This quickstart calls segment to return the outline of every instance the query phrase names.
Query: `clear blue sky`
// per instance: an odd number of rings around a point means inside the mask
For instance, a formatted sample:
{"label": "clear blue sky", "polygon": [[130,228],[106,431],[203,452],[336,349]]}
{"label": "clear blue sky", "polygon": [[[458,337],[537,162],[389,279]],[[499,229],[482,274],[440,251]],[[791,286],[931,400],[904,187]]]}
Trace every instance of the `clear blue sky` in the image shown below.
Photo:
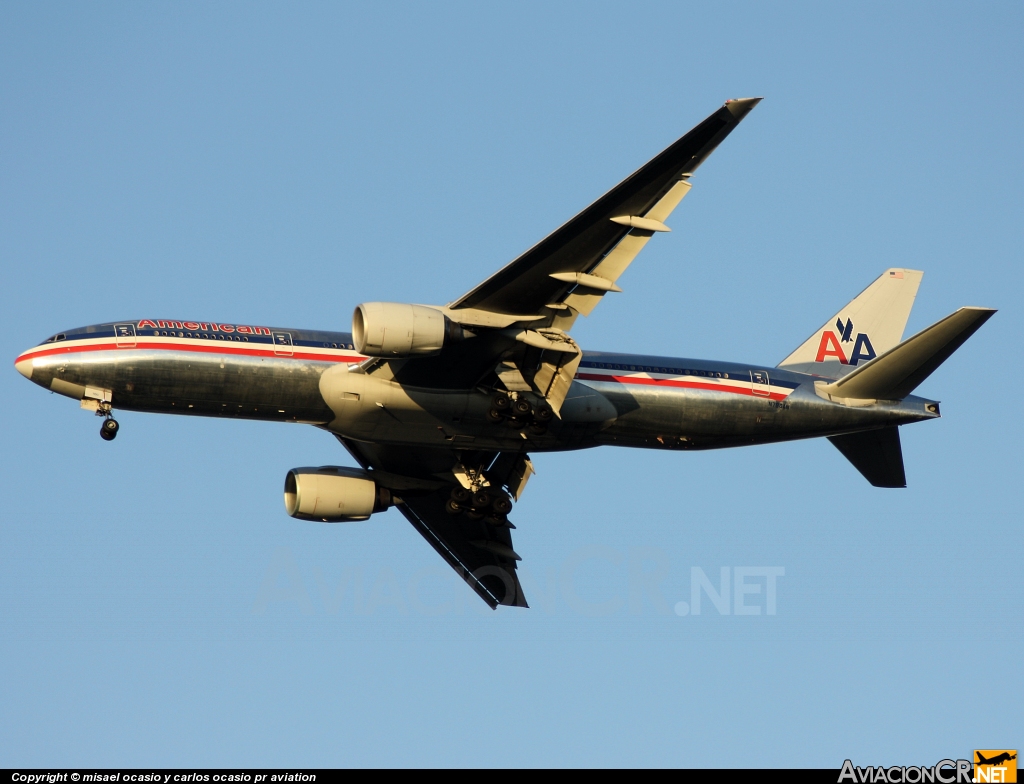
{"label": "clear blue sky", "polygon": [[[732,96],[766,98],[700,171],[667,236],[656,238],[605,303],[574,332],[585,348],[775,363],[889,265],[927,271],[908,330],[917,331],[962,305],[996,306],[1001,312],[919,390],[943,401],[943,419],[903,430],[909,489],[873,490],[825,440],[691,455],[609,449],[537,458],[538,474],[513,515],[530,611],[488,611],[395,511],[358,525],[323,526],[288,519],[280,499],[284,473],[293,466],[351,462],[331,437],[310,427],[123,414],[117,442],[101,442],[96,418],[26,382],[9,364],[0,381],[8,412],[0,461],[0,765],[749,765],[929,764],[979,748],[1020,747],[1024,602],[1020,578],[1022,504],[1019,327],[1021,317],[1024,10],[1020,4],[526,4],[0,3],[0,314],[8,359],[58,330],[112,319],[164,317],[348,330],[352,308],[365,299],[444,303],[464,292],[586,205]],[[776,615],[678,615],[694,566],[712,577],[739,566],[782,566]]]}

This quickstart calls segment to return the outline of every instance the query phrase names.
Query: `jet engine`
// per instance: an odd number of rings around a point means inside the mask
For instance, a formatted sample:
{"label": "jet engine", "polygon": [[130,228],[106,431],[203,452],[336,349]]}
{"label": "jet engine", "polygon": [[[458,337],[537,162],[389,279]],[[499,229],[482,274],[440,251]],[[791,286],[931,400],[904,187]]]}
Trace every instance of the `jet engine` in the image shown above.
{"label": "jet engine", "polygon": [[326,466],[297,468],[288,472],[285,482],[284,497],[286,511],[291,517],[304,520],[328,522],[348,522],[368,519],[371,514],[384,510],[392,504],[391,493],[386,489],[381,487],[362,470],[342,467]]}
{"label": "jet engine", "polygon": [[419,305],[384,302],[370,302],[361,304],[354,311],[352,328],[353,340],[356,350],[365,355],[379,357],[402,357],[425,356],[439,353],[447,341],[462,338],[463,330],[436,308]]}

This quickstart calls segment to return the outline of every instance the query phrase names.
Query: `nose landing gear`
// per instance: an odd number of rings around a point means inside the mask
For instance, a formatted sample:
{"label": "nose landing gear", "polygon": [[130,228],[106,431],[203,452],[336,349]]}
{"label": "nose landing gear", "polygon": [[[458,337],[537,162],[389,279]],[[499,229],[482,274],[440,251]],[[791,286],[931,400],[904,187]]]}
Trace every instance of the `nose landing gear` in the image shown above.
{"label": "nose landing gear", "polygon": [[119,423],[111,416],[111,404],[106,401],[101,401],[96,404],[95,411],[96,415],[104,418],[100,431],[101,438],[106,441],[112,441],[116,436],[119,430]]}
{"label": "nose landing gear", "polygon": [[119,424],[114,418],[106,418],[101,426],[100,433],[101,438],[107,441],[112,441],[117,435],[119,428]]}

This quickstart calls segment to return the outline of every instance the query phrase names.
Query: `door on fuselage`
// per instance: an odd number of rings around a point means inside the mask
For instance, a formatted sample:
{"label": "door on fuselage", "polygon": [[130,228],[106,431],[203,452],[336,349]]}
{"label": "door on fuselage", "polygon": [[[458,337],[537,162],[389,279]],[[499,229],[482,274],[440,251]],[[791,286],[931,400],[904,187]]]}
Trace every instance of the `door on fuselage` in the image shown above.
{"label": "door on fuselage", "polygon": [[136,333],[134,324],[129,323],[127,324],[116,324],[114,328],[116,345],[119,348],[134,348],[136,345]]}
{"label": "door on fuselage", "polygon": [[766,397],[770,396],[770,383],[767,371],[759,370],[751,370],[750,372],[753,395],[757,396]]}
{"label": "door on fuselage", "polygon": [[289,332],[274,332],[273,335],[275,354],[281,356],[293,356],[293,346],[292,337]]}

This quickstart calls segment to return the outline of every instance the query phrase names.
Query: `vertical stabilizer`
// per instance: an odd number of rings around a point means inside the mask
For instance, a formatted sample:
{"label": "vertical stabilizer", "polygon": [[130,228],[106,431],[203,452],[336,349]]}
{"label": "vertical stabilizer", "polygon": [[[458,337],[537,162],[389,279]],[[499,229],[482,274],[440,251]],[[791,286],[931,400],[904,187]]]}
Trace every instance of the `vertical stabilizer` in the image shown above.
{"label": "vertical stabilizer", "polygon": [[893,268],[886,271],[866,289],[836,314],[777,366],[791,370],[836,378],[842,377],[858,366],[891,349],[900,343],[923,275],[921,271]]}

